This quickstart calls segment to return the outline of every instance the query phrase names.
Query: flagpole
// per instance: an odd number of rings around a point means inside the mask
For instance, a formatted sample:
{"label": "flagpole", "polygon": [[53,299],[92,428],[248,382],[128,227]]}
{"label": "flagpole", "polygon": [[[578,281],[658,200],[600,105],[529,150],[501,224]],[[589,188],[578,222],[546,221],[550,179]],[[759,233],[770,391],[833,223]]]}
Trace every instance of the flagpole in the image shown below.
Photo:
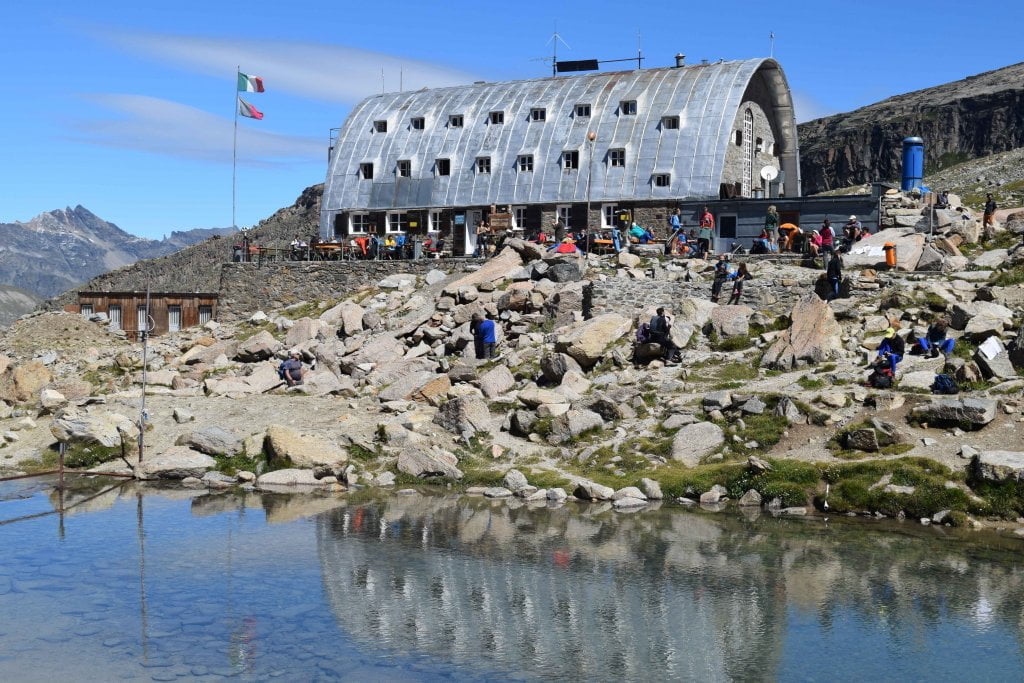
{"label": "flagpole", "polygon": [[232,228],[237,230],[236,215],[236,178],[237,156],[237,141],[238,119],[238,81],[240,73],[240,64],[236,68],[236,78],[233,86],[234,92],[234,122],[232,172]]}

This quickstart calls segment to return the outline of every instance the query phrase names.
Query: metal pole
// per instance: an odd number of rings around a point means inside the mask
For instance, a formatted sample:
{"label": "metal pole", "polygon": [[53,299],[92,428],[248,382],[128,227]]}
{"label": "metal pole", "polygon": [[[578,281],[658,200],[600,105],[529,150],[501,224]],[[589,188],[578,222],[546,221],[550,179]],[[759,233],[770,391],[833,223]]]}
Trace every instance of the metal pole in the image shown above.
{"label": "metal pole", "polygon": [[58,483],[59,490],[63,491],[65,487],[65,479],[64,474],[65,468],[65,464],[66,442],[61,441],[58,446],[58,456],[59,460],[58,464],[59,478],[59,485]]}
{"label": "metal pole", "polygon": [[587,226],[586,251],[589,255],[590,250],[591,230],[589,225],[591,206],[591,196],[592,178],[594,158],[594,145],[596,138],[596,134],[592,132],[588,132],[587,138],[590,151],[590,156],[588,168],[587,193],[587,210],[586,208]]}
{"label": "metal pole", "polygon": [[146,294],[145,316],[144,321],[145,329],[140,330],[143,342],[142,394],[141,398],[139,422],[138,457],[138,463],[141,464],[144,456],[144,435],[147,418],[146,409],[146,397],[148,361],[148,340],[149,332],[152,327],[150,320],[150,289],[148,284]]}
{"label": "metal pole", "polygon": [[237,142],[238,120],[238,82],[240,74],[240,64],[236,68],[236,78],[233,86],[234,122],[232,171],[232,228],[237,229],[236,214],[236,192]]}

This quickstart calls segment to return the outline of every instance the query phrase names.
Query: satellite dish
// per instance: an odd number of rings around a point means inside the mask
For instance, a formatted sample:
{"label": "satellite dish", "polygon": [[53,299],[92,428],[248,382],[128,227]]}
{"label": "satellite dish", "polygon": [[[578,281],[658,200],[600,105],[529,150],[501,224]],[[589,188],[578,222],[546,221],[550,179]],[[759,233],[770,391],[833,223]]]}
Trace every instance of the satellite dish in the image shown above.
{"label": "satellite dish", "polygon": [[779,172],[777,168],[773,166],[769,165],[762,168],[760,172],[760,177],[765,180],[770,182],[774,180],[778,176]]}

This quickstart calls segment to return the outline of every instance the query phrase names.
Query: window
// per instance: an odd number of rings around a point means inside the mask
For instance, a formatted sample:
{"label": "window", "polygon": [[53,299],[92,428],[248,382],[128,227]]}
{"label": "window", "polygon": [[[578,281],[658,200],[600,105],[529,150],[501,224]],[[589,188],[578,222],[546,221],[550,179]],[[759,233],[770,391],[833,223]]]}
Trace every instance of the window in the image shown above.
{"label": "window", "polygon": [[670,174],[666,173],[653,174],[653,183],[655,187],[668,187],[671,185],[671,181]]}
{"label": "window", "polygon": [[450,160],[446,158],[444,159],[435,159],[435,174],[439,176],[450,176]]}
{"label": "window", "polygon": [[732,239],[736,238],[737,234],[737,217],[735,214],[729,215],[720,215],[716,216],[719,234],[719,237],[723,238]]}
{"label": "window", "polygon": [[546,120],[546,108],[532,108],[530,114],[530,120],[536,122],[542,122]]}
{"label": "window", "polygon": [[368,232],[370,225],[370,219],[369,214],[364,212],[365,213],[352,213],[349,217],[349,234],[365,234]]}
{"label": "window", "polygon": [[504,111],[494,111],[489,113],[489,120],[491,124],[504,124]]}
{"label": "window", "polygon": [[764,151],[764,142],[762,138],[758,137],[755,141],[755,153],[760,154]]}
{"label": "window", "polygon": [[513,224],[513,228],[519,230],[525,229],[526,221],[526,215],[527,207],[523,206],[512,206]]}
{"label": "window", "polygon": [[118,330],[122,329],[122,309],[120,305],[110,305],[108,308],[108,316],[110,323],[110,327],[113,329]]}
{"label": "window", "polygon": [[579,169],[579,152],[574,150],[572,151],[564,151],[562,154],[562,166],[564,170]]}
{"label": "window", "polygon": [[414,130],[424,130],[425,126],[425,117],[412,117],[411,120],[411,128]]}
{"label": "window", "polygon": [[491,173],[491,157],[478,157],[476,160],[476,168],[477,172],[483,174],[487,174]]}
{"label": "window", "polygon": [[92,304],[81,304],[80,307],[80,315],[87,317],[93,315],[94,309]]}
{"label": "window", "polygon": [[558,219],[568,228],[571,224],[571,205],[559,205],[556,209]]}
{"label": "window", "polygon": [[379,120],[374,122],[374,131],[378,133],[387,133],[387,120]]}
{"label": "window", "polygon": [[679,129],[680,125],[680,118],[677,116],[666,116],[662,118],[662,125],[663,129],[672,130]]}
{"label": "window", "polygon": [[591,104],[577,104],[575,107],[575,117],[591,117]]}
{"label": "window", "polygon": [[617,205],[613,204],[602,204],[602,227],[608,229],[613,228],[616,224],[616,216],[618,209]]}
{"label": "window", "polygon": [[610,149],[608,153],[608,162],[610,167],[625,167],[625,149]]}
{"label": "window", "polygon": [[396,167],[396,172],[399,177],[411,177],[411,160],[398,160]]}
{"label": "window", "polygon": [[147,313],[147,309],[145,305],[137,305],[137,330],[140,332],[144,332],[149,330],[148,318]]}
{"label": "window", "polygon": [[449,127],[455,128],[459,128],[463,127],[464,123],[464,119],[463,115],[451,115],[449,118]]}
{"label": "window", "polygon": [[388,233],[401,233],[406,231],[409,226],[409,217],[407,213],[401,212],[390,212],[387,214],[386,231]]}
{"label": "window", "polygon": [[532,172],[533,170],[534,162],[533,155],[529,154],[524,155],[519,155],[517,162],[518,170],[521,172]]}
{"label": "window", "polygon": [[743,142],[743,133],[740,129],[735,132],[735,146],[742,146]]}
{"label": "window", "polygon": [[182,311],[180,305],[168,305],[168,332],[176,332],[181,330],[182,322]]}
{"label": "window", "polygon": [[211,305],[200,305],[198,308],[198,320],[200,325],[204,325],[212,320],[213,309]]}
{"label": "window", "polygon": [[636,115],[637,111],[637,101],[633,100],[620,101],[620,114],[625,115]]}
{"label": "window", "polygon": [[359,172],[362,179],[366,180],[373,179],[374,175],[374,167],[373,163],[367,163],[361,163]]}
{"label": "window", "polygon": [[428,214],[428,232],[438,232],[441,230],[442,222],[442,211],[430,211]]}

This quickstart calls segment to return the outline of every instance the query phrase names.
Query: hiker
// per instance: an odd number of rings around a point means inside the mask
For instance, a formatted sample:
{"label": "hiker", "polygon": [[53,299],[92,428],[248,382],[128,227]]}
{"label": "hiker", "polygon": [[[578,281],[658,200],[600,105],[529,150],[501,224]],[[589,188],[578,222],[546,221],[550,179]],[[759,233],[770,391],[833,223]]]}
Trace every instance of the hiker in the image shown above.
{"label": "hiker", "polygon": [[557,216],[552,226],[555,242],[560,243],[566,238],[566,227],[560,216]]}
{"label": "hiker", "polygon": [[824,264],[826,267],[829,258],[834,257],[835,253],[834,245],[835,241],[835,233],[828,218],[824,219],[820,233],[821,241],[820,250],[823,256]]}
{"label": "hiker", "polygon": [[820,253],[822,245],[822,238],[820,234],[817,230],[812,230],[811,236],[806,242],[807,252],[812,259],[816,259]]}
{"label": "hiker", "polygon": [[921,337],[917,340],[923,352],[928,353],[929,351],[932,358],[937,358],[940,352],[946,356],[951,354],[955,345],[955,340],[951,338],[947,338],[948,322],[944,318],[938,320],[930,325],[924,337]]}
{"label": "hiker", "polygon": [[993,194],[987,194],[983,212],[983,227],[987,227],[991,226],[994,227],[994,215],[997,208],[997,205],[993,198]]}
{"label": "hiker", "polygon": [[681,210],[676,207],[669,218],[669,227],[671,235],[674,235],[680,231],[682,227],[681,216]]}
{"label": "hiker", "polygon": [[678,349],[671,340],[670,336],[671,324],[664,312],[664,307],[658,307],[648,326],[648,342],[660,344],[664,352],[664,361],[671,362],[678,351]]}
{"label": "hiker", "polygon": [[764,225],[764,231],[767,235],[768,245],[766,245],[770,251],[775,251],[774,246],[777,242],[780,222],[777,210],[775,205],[770,205],[767,210]]}
{"label": "hiker", "polygon": [[711,301],[717,303],[721,292],[722,286],[729,277],[729,265],[726,254],[721,254],[714,267],[713,280],[711,295]]}
{"label": "hiker", "polygon": [[552,246],[548,248],[548,251],[560,254],[572,254],[581,255],[582,251],[577,247],[572,238],[567,237],[560,243]]}
{"label": "hiker", "polygon": [[894,328],[890,327],[885,330],[883,339],[878,349],[878,357],[885,360],[888,364],[890,370],[895,377],[897,364],[901,361],[905,352],[905,345],[904,341],[896,332]]}
{"label": "hiker", "polygon": [[495,357],[496,333],[494,321],[482,313],[478,312],[473,315],[471,326],[471,331],[473,334],[475,355],[478,360],[490,359]]}
{"label": "hiker", "polygon": [[801,232],[799,227],[791,223],[787,223],[780,226],[779,231],[779,252],[785,252],[792,251],[794,247],[796,236]]}
{"label": "hiker", "polygon": [[284,380],[289,387],[302,384],[303,380],[303,366],[300,352],[296,350],[292,350],[286,360],[280,364],[278,371],[279,378]]}
{"label": "hiker", "polygon": [[839,254],[835,254],[828,263],[826,269],[826,275],[829,286],[829,293],[826,300],[829,301],[839,298],[842,278],[842,261]]}
{"label": "hiker", "polygon": [[770,233],[767,228],[763,228],[758,237],[754,240],[754,244],[751,250],[751,254],[761,254],[770,253],[773,251],[774,245]]}
{"label": "hiker", "polygon": [[950,207],[949,196],[949,190],[943,190],[936,200],[934,207],[936,209],[947,209]]}
{"label": "hiker", "polygon": [[633,222],[629,230],[629,233],[631,240],[635,238],[639,244],[645,244],[654,239],[653,233],[649,230],[645,229],[634,222]]}
{"label": "hiker", "polygon": [[622,232],[617,224],[611,228],[611,238],[612,240],[614,253],[618,254],[622,250],[623,236]]}
{"label": "hiker", "polygon": [[700,257],[706,259],[710,251],[711,240],[714,232],[714,219],[707,206],[704,206],[699,223],[698,241]]}
{"label": "hiker", "polygon": [[843,227],[843,241],[842,250],[848,252],[852,249],[853,244],[864,237],[862,225],[855,215],[851,215],[846,223]]}
{"label": "hiker", "polygon": [[740,263],[736,272],[729,276],[733,281],[733,288],[731,296],[728,302],[729,305],[739,305],[743,290],[745,280],[753,279],[747,268],[746,263]]}

